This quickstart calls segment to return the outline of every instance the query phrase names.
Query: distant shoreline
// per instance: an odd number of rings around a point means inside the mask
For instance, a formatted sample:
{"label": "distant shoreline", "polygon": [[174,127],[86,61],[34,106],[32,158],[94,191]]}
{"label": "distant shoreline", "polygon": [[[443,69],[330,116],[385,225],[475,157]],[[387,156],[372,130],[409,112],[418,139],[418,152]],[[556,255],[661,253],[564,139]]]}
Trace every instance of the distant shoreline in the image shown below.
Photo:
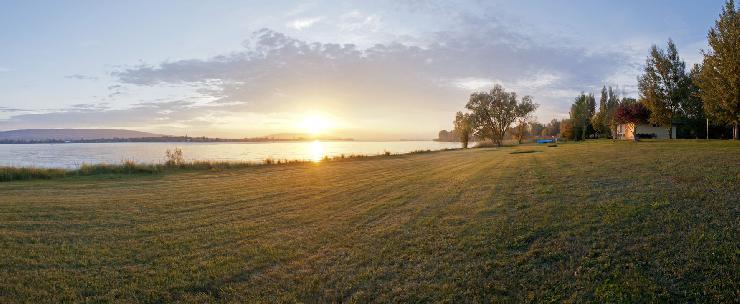
{"label": "distant shoreline", "polygon": [[351,138],[294,138],[290,139],[270,138],[255,138],[233,139],[198,137],[171,137],[166,137],[123,138],[97,139],[89,139],[67,140],[58,139],[36,140],[14,140],[8,139],[0,140],[0,144],[53,144],[76,143],[194,143],[258,143],[287,142],[306,142],[318,140],[323,141],[346,141],[350,142],[355,140]]}

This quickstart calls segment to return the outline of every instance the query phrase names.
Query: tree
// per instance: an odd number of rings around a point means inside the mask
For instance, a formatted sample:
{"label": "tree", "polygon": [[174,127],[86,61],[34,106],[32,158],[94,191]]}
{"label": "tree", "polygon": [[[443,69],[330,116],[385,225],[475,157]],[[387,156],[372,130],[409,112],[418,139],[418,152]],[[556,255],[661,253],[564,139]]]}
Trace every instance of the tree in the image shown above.
{"label": "tree", "polygon": [[608,92],[605,85],[602,89],[599,104],[599,109],[593,117],[591,117],[591,123],[594,129],[599,136],[606,135],[609,131],[609,124],[607,121],[607,114]]}
{"label": "tree", "polygon": [[593,128],[591,125],[591,118],[595,109],[595,97],[591,94],[587,95],[581,92],[581,95],[575,98],[575,100],[571,107],[570,116],[571,122],[574,130],[575,140],[584,140],[588,135],[592,133]]}
{"label": "tree", "polygon": [[[623,103],[615,110],[615,119],[618,124],[623,124],[634,133],[634,129],[636,124],[648,121],[650,117],[650,112],[648,108],[642,103],[628,101]],[[637,140],[636,133],[634,139]]]}
{"label": "tree", "polygon": [[620,104],[619,96],[614,91],[611,86],[608,89],[608,96],[606,114],[606,118],[605,120],[609,127],[612,139],[616,137],[616,133],[617,123],[615,120],[614,115],[617,108]]}
{"label": "tree", "polygon": [[574,131],[572,119],[564,119],[559,123],[560,133],[561,137],[571,140],[575,140],[575,133]]}
{"label": "tree", "polygon": [[517,101],[516,93],[505,91],[503,87],[499,85],[495,85],[493,89],[488,92],[479,92],[471,94],[469,101],[465,107],[472,112],[474,131],[479,138],[486,138],[491,140],[499,146],[502,146],[502,141],[506,131],[517,118],[528,115],[534,111],[538,106],[532,100],[531,96],[524,96],[521,100],[521,102]]}
{"label": "tree", "polygon": [[536,136],[540,136],[545,129],[545,125],[536,121],[533,121],[529,123],[529,131],[531,135]]}
{"label": "tree", "polygon": [[465,149],[468,148],[468,144],[470,140],[472,134],[473,128],[473,124],[471,114],[458,111],[455,118],[454,123],[454,131],[458,136],[460,141]]}
{"label": "tree", "polygon": [[552,119],[545,127],[545,128],[542,132],[543,137],[544,136],[558,136],[560,133],[560,123],[561,122],[556,119]]}
{"label": "tree", "polygon": [[733,126],[733,139],[737,140],[739,135],[738,125],[740,121],[740,11],[735,8],[734,0],[728,0],[713,28],[709,29],[708,38],[709,50],[704,52],[703,67],[698,78],[699,94],[704,103],[705,114],[712,120]]}
{"label": "tree", "polygon": [[[517,124],[514,130],[514,135],[517,140],[518,144],[522,144],[523,140],[530,132],[529,128],[534,119],[534,117],[530,113],[535,109],[529,109],[521,107],[517,110],[521,112],[519,117],[517,119]],[[536,132],[531,134],[537,134]]]}
{"label": "tree", "polygon": [[650,122],[669,127],[669,138],[672,139],[673,135],[672,128],[674,119],[679,112],[681,104],[688,98],[688,76],[685,70],[685,62],[680,59],[675,45],[671,39],[669,39],[667,49],[665,51],[653,45],[645,65],[644,74],[638,77],[638,84],[641,100],[651,112]]}
{"label": "tree", "polygon": [[529,128],[528,122],[524,121],[525,122],[519,121],[513,129],[513,134],[515,139],[516,137],[518,144],[522,144],[523,140],[529,133],[528,126]]}
{"label": "tree", "polygon": [[689,73],[689,94],[685,101],[681,107],[681,115],[686,121],[690,127],[695,138],[698,138],[704,124],[706,117],[704,114],[704,104],[701,98],[701,91],[698,85],[699,79],[701,73],[702,67],[700,64],[695,64]]}

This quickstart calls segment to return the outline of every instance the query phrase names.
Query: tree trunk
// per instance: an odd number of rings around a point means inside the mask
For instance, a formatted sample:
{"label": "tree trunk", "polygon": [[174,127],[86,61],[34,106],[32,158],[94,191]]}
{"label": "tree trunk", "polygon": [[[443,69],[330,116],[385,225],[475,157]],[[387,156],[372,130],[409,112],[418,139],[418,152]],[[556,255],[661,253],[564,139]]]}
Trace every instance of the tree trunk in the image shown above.
{"label": "tree trunk", "polygon": [[586,138],[585,139],[587,129],[587,125],[585,122],[583,125],[581,140],[585,140]]}
{"label": "tree trunk", "polygon": [[738,132],[739,132],[738,125],[738,121],[736,121],[734,122],[733,133],[733,140],[737,140],[739,135]]}

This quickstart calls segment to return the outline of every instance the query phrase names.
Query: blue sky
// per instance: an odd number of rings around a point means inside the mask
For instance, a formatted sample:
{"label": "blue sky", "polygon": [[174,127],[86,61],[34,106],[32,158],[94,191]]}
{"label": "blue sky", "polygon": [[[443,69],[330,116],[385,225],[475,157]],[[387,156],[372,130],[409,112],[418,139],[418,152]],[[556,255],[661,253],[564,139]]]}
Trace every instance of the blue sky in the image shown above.
{"label": "blue sky", "polygon": [[114,127],[174,134],[239,137],[301,131],[306,117],[321,116],[334,134],[364,139],[433,138],[439,129],[450,128],[455,111],[462,109],[470,93],[500,83],[522,95],[532,95],[541,106],[536,114],[540,121],[566,116],[571,100],[581,91],[597,93],[602,85],[618,86],[625,95],[635,96],[636,77],[651,44],[665,45],[669,36],[674,39],[683,58],[690,64],[700,60],[699,50],[706,47],[706,33],[718,15],[724,1],[581,1],[342,1],[0,1],[0,130],[21,128]]}

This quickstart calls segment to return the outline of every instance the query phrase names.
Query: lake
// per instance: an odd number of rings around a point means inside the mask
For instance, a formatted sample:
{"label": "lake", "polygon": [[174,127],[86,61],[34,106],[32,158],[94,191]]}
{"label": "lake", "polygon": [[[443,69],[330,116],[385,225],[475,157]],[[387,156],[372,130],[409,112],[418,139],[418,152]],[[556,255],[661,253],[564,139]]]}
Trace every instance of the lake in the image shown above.
{"label": "lake", "polygon": [[304,142],[254,143],[74,143],[50,144],[0,144],[0,166],[24,166],[70,168],[78,167],[83,163],[119,163],[124,160],[132,160],[143,163],[164,163],[165,150],[181,148],[186,160],[241,161],[261,162],[268,158],[284,160],[308,160],[317,161],[326,156],[330,157],[355,154],[362,155],[375,155],[382,154],[386,151],[393,153],[405,153],[417,150],[437,150],[462,147],[459,143],[424,141],[308,141]]}

